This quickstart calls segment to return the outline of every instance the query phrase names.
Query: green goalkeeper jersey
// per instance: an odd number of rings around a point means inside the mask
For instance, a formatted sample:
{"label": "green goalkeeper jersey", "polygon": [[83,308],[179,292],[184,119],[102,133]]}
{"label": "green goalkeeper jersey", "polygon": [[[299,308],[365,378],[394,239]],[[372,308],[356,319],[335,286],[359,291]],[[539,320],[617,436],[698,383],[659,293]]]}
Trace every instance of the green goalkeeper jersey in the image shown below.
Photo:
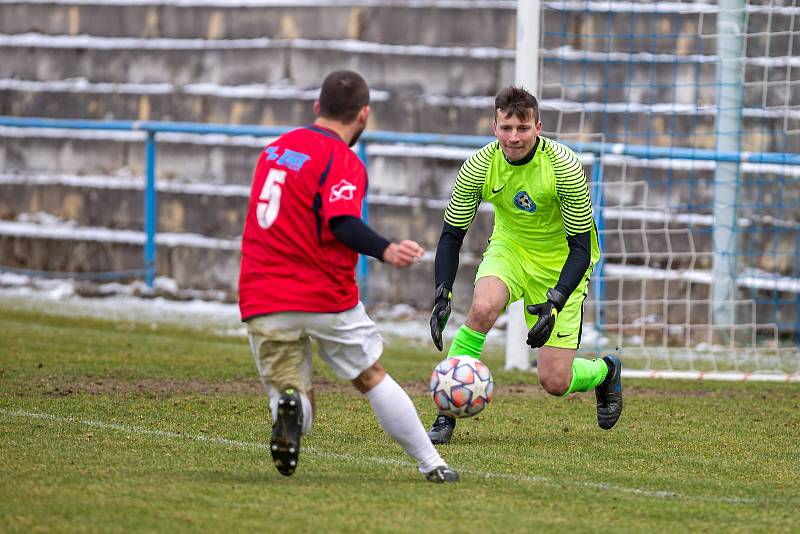
{"label": "green goalkeeper jersey", "polygon": [[539,136],[532,155],[517,163],[507,162],[497,140],[485,146],[463,163],[458,174],[450,201],[445,211],[445,221],[449,224],[467,231],[482,199],[493,204],[495,215],[494,228],[490,239],[512,244],[528,253],[532,261],[562,266],[569,252],[567,237],[591,231],[591,263],[595,265],[600,256],[596,230],[592,214],[592,206],[582,165],[573,151],[558,142]]}

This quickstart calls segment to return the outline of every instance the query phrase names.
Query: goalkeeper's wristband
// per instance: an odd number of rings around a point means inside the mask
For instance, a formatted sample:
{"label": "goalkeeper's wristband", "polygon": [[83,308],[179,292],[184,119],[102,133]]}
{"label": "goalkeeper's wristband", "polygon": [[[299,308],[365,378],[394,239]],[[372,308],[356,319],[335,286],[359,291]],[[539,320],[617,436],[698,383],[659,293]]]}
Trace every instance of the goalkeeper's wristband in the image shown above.
{"label": "goalkeeper's wristband", "polygon": [[434,302],[436,302],[442,299],[446,300],[449,302],[452,298],[452,290],[446,287],[442,284],[437,287],[435,295]]}
{"label": "goalkeeper's wristband", "polygon": [[552,302],[558,313],[562,310],[566,303],[567,297],[559,291],[555,289],[551,288],[546,291],[546,297],[548,301]]}

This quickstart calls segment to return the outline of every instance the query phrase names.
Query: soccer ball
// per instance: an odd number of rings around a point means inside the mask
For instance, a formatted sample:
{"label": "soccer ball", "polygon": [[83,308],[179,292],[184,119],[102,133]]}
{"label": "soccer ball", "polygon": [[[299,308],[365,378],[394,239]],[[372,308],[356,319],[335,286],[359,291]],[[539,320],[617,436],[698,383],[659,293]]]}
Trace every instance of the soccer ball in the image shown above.
{"label": "soccer ball", "polygon": [[440,362],[433,371],[430,381],[430,391],[434,402],[442,412],[457,418],[465,418],[474,416],[481,412],[492,399],[493,395],[493,379],[487,366],[482,362],[470,356],[451,356]]}

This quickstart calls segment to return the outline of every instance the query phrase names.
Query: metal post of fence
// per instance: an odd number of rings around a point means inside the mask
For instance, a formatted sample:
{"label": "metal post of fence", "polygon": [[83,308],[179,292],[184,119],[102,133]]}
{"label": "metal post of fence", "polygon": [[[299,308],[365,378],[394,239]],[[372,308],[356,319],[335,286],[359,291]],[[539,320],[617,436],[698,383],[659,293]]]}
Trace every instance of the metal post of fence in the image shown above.
{"label": "metal post of fence", "polygon": [[144,195],[144,218],[145,236],[144,259],[146,272],[145,280],[148,287],[153,287],[156,267],[155,265],[156,253],[157,203],[155,170],[156,162],[156,144],[155,139],[156,133],[148,130],[145,150],[146,154],[146,181]]}
{"label": "metal post of fence", "polygon": [[596,306],[595,325],[596,329],[601,332],[605,322],[604,317],[604,279],[603,281],[604,260],[602,256],[604,248],[603,236],[604,224],[604,218],[603,214],[604,204],[604,197],[602,159],[602,154],[595,154],[595,159],[592,166],[592,176],[591,180],[594,185],[594,204],[596,208],[596,226],[598,243],[601,253],[601,257],[599,260],[592,277],[594,282]]}
{"label": "metal post of fence", "polygon": [[[368,274],[369,268],[367,256],[361,255],[359,257],[356,274],[359,287],[360,298],[365,304],[368,300]],[[357,154],[367,168],[368,160],[366,146],[366,142],[362,140],[358,145]],[[362,203],[362,220],[367,225],[369,220],[368,211],[368,203],[366,191]]]}

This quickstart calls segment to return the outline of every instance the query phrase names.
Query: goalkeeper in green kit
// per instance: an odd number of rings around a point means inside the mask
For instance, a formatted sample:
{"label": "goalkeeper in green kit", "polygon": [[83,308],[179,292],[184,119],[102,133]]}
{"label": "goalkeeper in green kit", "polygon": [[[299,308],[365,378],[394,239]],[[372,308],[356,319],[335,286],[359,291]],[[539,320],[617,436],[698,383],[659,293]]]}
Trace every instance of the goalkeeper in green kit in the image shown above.
{"label": "goalkeeper in green kit", "polygon": [[[496,140],[477,151],[461,167],[445,214],[443,228],[436,252],[435,271],[436,294],[430,323],[432,339],[439,350],[443,348],[442,333],[449,317],[453,283],[456,277],[460,247],[482,199],[494,204],[495,221],[492,235],[477,272],[473,299],[465,322],[458,330],[448,351],[448,355],[467,355],[480,358],[486,335],[509,303],[524,298],[528,331],[527,344],[539,349],[538,372],[541,385],[550,395],[559,396],[595,389],[598,425],[605,430],[613,427],[622,413],[621,363],[618,357],[610,356],[590,360],[575,357],[580,343],[583,304],[587,294],[590,275],[600,255],[590,198],[582,165],[576,155],[564,145],[539,135],[541,125],[537,99],[524,89],[511,86],[503,89],[496,95],[493,127]],[[449,443],[456,424],[456,419],[440,412],[428,434],[433,444]]]}

